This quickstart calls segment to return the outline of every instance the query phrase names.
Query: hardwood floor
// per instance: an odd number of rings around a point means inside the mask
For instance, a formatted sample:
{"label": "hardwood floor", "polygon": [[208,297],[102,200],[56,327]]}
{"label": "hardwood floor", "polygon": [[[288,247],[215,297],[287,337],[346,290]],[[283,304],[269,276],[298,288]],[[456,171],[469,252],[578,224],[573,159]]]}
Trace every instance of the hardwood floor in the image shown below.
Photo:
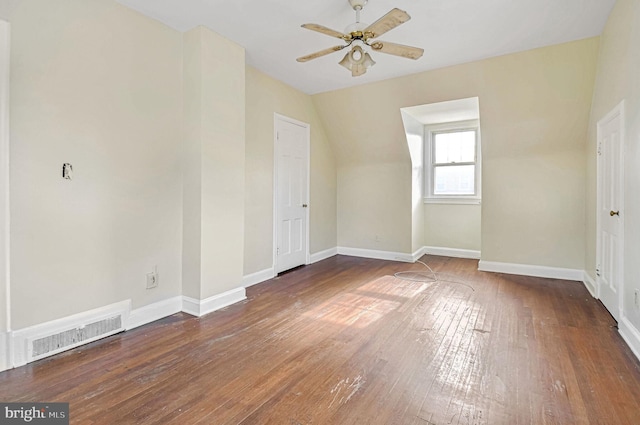
{"label": "hardwood floor", "polygon": [[615,322],[599,302],[590,297],[582,283],[477,272],[477,261],[428,256],[423,258],[445,281],[426,283],[396,279],[392,274],[404,270],[424,270],[422,265],[337,256],[248,289],[248,300],[199,319],[182,313],[24,367],[0,373],[0,401],[70,402],[71,424],[410,424],[433,425],[456,424],[640,424],[640,364],[618,335]]}

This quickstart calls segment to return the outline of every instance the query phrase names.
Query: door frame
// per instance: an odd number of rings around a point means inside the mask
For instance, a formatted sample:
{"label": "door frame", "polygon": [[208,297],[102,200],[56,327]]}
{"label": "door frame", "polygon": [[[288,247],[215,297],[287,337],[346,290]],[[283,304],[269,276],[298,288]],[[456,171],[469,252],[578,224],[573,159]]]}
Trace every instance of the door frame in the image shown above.
{"label": "door frame", "polygon": [[309,207],[305,209],[305,218],[306,222],[305,231],[305,265],[310,264],[310,243],[309,239],[310,233],[310,210],[311,206],[309,201],[310,197],[310,157],[311,153],[310,148],[310,124],[286,116],[278,113],[274,113],[274,127],[273,138],[274,142],[273,185],[273,227],[272,266],[274,276],[278,274],[277,269],[278,219],[277,188],[278,188],[278,151],[279,147],[278,138],[278,130],[279,122],[283,121],[306,128],[306,140],[307,164],[306,182],[302,183],[306,185],[307,203]]}
{"label": "door frame", "polygon": [[[597,185],[596,208],[596,268],[601,264],[602,246],[601,236],[602,222],[600,209],[603,194],[602,191],[602,168],[600,151],[602,140],[602,127],[616,117],[620,118],[620,154],[619,162],[620,178],[618,183],[620,186],[620,197],[619,202],[621,207],[622,213],[619,217],[620,223],[619,248],[620,256],[618,260],[619,274],[620,280],[618,288],[618,316],[621,320],[623,313],[624,273],[624,250],[625,206],[624,196],[625,168],[624,157],[626,140],[625,129],[625,100],[623,100],[613,108],[613,109],[597,122],[596,149],[596,181]],[[597,268],[596,272],[596,288],[597,298],[601,300],[601,284],[600,273]]]}
{"label": "door frame", "polygon": [[0,242],[0,290],[5,292],[5,315],[6,330],[0,329],[0,372],[13,366],[12,354],[11,321],[10,264],[10,228],[9,189],[10,133],[9,129],[10,121],[10,27],[10,23],[0,19],[0,64],[4,64],[0,68]]}

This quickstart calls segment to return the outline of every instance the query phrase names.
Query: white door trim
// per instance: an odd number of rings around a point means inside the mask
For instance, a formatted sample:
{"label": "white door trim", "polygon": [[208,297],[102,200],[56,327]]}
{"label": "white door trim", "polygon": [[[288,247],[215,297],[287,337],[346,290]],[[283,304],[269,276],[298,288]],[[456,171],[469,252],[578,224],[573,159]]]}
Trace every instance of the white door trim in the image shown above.
{"label": "white door trim", "polygon": [[[620,273],[619,274],[620,278],[618,294],[618,317],[623,318],[624,270],[624,224],[625,220],[624,183],[624,156],[626,140],[625,129],[625,99],[618,103],[610,112],[597,122],[597,142],[596,149],[599,151],[601,147],[602,127],[612,120],[619,116],[620,118],[620,156],[619,160],[620,174],[620,195],[619,203],[622,207],[620,217],[619,252],[623,254],[619,260]],[[602,171],[601,156],[597,153],[596,175],[597,181],[596,214],[596,265],[601,261],[601,244],[602,246],[601,234],[602,224],[600,207],[602,200],[601,175]],[[600,273],[597,269],[596,276],[596,286],[597,298],[601,300],[601,284]]]}
{"label": "white door trim", "polygon": [[0,68],[0,242],[0,286],[5,293],[5,306],[6,334],[2,336],[2,330],[0,330],[0,351],[3,345],[1,340],[5,337],[5,344],[4,353],[0,353],[0,371],[12,366],[11,352],[13,352],[9,336],[11,331],[10,274],[10,236],[9,181],[9,161],[10,147],[9,143],[10,137],[9,127],[10,101],[10,84],[10,24],[0,19]]}
{"label": "white door trim", "polygon": [[[310,148],[310,124],[276,113],[274,113],[273,137],[274,143],[273,186],[273,238],[272,257],[273,271],[277,270],[277,231],[278,227],[277,200],[277,193],[278,183],[277,179],[278,161],[277,148],[278,150],[278,121],[283,121],[298,125],[306,129],[307,159],[306,189],[308,199],[310,199],[310,157],[311,153]],[[310,264],[310,245],[309,238],[310,234],[309,209],[308,207],[305,212],[306,225],[305,264]]]}

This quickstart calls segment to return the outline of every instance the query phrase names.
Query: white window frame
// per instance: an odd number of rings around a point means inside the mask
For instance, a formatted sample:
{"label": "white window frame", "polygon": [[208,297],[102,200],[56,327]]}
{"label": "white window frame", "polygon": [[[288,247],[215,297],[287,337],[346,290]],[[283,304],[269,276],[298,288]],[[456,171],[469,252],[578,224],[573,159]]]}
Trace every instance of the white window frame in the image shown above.
{"label": "white window frame", "polygon": [[[424,164],[425,186],[424,203],[445,204],[479,204],[481,201],[481,139],[479,120],[472,120],[468,121],[462,121],[443,124],[426,125],[424,138],[425,144],[424,152],[425,158]],[[433,190],[434,176],[435,168],[433,163],[434,153],[434,137],[437,133],[461,131],[474,130],[476,134],[475,186],[474,195],[434,195]]]}

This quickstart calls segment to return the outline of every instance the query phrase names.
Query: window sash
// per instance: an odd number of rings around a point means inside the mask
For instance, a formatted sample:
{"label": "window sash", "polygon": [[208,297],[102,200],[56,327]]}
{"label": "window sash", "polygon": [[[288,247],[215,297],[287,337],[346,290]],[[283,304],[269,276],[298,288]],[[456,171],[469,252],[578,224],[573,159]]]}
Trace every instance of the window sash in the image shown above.
{"label": "window sash", "polygon": [[[477,163],[478,153],[478,135],[477,128],[457,128],[459,129],[442,130],[432,131],[430,135],[431,161],[431,165],[460,165],[464,164],[468,165],[472,165]],[[436,160],[437,156],[435,138],[440,134],[462,133],[465,132],[474,132],[474,159],[472,162],[468,161],[464,162],[437,162]]]}
{"label": "window sash", "polygon": [[[476,196],[477,190],[477,172],[475,163],[469,164],[457,164],[437,165],[433,167],[433,176],[432,193],[434,197],[471,197]],[[471,174],[462,173],[458,172],[458,174],[453,176],[441,175],[441,179],[445,179],[443,183],[447,183],[452,177],[457,185],[457,190],[451,189],[447,192],[445,188],[441,189],[438,189],[438,170],[452,169],[451,166],[459,168],[467,168],[472,167]],[[467,181],[467,184],[465,188],[463,184],[464,180],[470,177],[474,183],[471,188]]]}

